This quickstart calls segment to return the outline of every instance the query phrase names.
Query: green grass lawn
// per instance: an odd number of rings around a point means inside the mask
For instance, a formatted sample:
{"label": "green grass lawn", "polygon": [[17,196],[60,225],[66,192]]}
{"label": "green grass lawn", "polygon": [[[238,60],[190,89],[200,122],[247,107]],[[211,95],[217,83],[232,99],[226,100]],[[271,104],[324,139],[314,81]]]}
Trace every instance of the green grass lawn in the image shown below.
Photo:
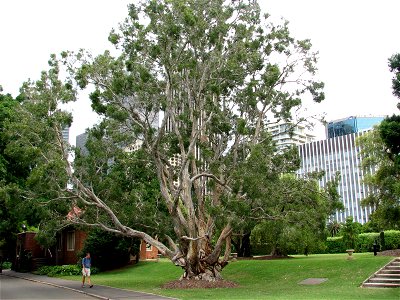
{"label": "green grass lawn", "polygon": [[[183,272],[168,261],[152,262],[142,262],[137,265],[113,271],[101,273],[92,277],[93,283],[97,284],[148,292],[184,299],[342,299],[400,299],[400,289],[365,289],[359,287],[362,282],[374,272],[391,260],[393,257],[374,256],[370,253],[356,253],[353,260],[346,260],[347,254],[297,256],[293,259],[275,260],[243,260],[229,264],[223,271],[224,278],[239,283],[239,288],[174,290],[166,290],[159,287],[164,283],[177,279]],[[308,278],[329,278],[326,282],[319,285],[301,285],[297,283]],[[67,279],[81,280],[79,277],[63,277]]]}

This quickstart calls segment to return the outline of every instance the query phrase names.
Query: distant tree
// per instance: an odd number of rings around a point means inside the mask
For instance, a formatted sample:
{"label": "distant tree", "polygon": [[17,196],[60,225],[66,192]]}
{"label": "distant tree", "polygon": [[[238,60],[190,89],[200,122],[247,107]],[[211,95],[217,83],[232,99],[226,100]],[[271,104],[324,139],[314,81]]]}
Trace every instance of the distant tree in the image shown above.
{"label": "distant tree", "polygon": [[364,173],[364,181],[370,188],[370,192],[362,202],[363,206],[371,206],[374,210],[371,216],[371,220],[379,227],[379,230],[396,229],[400,229],[400,166],[398,145],[399,141],[396,137],[400,136],[399,116],[393,116],[387,118],[377,127],[373,131],[366,133],[357,140],[361,150],[362,161],[361,166]]}
{"label": "distant tree", "polygon": [[346,218],[346,221],[342,228],[343,241],[347,249],[355,249],[356,241],[357,241],[357,237],[359,233],[359,226],[353,220],[353,218],[354,217],[350,216]]}
{"label": "distant tree", "polygon": [[282,175],[271,191],[264,197],[272,197],[266,201],[266,206],[259,208],[272,215],[277,217],[272,220],[267,218],[262,222],[256,225],[252,233],[252,239],[257,243],[266,244],[270,250],[272,255],[285,255],[289,252],[303,253],[306,254],[311,253],[319,248],[326,238],[326,223],[329,217],[334,211],[343,207],[339,200],[339,196],[336,190],[337,180],[330,181],[325,189],[321,189],[318,185],[317,179],[323,174],[319,173],[307,178],[297,178],[292,175]]}
{"label": "distant tree", "polygon": [[[394,115],[387,117],[372,131],[363,135],[357,140],[361,148],[362,162],[361,167],[365,175],[365,182],[370,186],[370,194],[362,201],[363,205],[369,205],[375,210],[371,216],[375,228],[379,228],[379,230],[400,228],[400,115]],[[395,54],[389,60],[389,66],[390,70],[395,75],[392,80],[393,94],[400,98],[400,54]],[[397,107],[400,109],[400,102]]]}
{"label": "distant tree", "polygon": [[[400,115],[394,115],[385,118],[380,124],[378,128],[379,134],[384,144],[385,150],[387,155],[389,159],[393,161],[395,167],[400,169]],[[398,174],[400,174],[400,170],[398,170]]]}
{"label": "distant tree", "polygon": [[337,235],[340,231],[342,226],[341,223],[335,220],[328,223],[327,228],[331,237],[333,237]]}
{"label": "distant tree", "polygon": [[[400,98],[400,53],[396,53],[398,54],[394,54],[390,59],[389,57],[389,67],[390,71],[394,73],[394,78],[393,76],[392,82],[393,94],[398,97]],[[397,107],[400,109],[400,103],[398,103]]]}

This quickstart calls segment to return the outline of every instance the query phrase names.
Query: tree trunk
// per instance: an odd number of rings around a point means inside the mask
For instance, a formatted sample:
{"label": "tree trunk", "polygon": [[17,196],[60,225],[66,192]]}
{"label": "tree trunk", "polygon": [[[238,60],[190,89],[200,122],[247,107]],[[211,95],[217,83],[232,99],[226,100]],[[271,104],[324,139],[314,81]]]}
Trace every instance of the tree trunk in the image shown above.
{"label": "tree trunk", "polygon": [[250,238],[251,232],[241,235],[236,241],[232,241],[233,244],[238,255],[238,257],[250,257],[251,255],[251,249]]}
{"label": "tree trunk", "polygon": [[211,244],[208,237],[201,239],[193,240],[189,240],[181,239],[180,250],[182,253],[186,253],[180,260],[183,264],[181,265],[184,270],[184,273],[179,280],[188,279],[211,281],[222,280],[221,271],[228,263],[226,259],[219,259],[219,253],[216,260],[211,260],[210,257],[212,257],[215,250],[211,248]]}

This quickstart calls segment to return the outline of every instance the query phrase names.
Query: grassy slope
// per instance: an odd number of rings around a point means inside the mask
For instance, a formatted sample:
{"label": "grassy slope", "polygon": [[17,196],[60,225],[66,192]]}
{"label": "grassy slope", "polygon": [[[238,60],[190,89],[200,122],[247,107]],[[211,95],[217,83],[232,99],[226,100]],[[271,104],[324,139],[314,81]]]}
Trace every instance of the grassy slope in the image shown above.
{"label": "grassy slope", "polygon": [[[354,254],[354,260],[346,260],[347,254],[299,256],[293,259],[266,261],[254,261],[246,260],[233,263],[224,269],[223,274],[225,279],[240,283],[240,288],[230,289],[221,289],[165,290],[159,288],[163,283],[177,279],[181,274],[181,270],[167,261],[153,262],[142,262],[136,266],[105,273],[93,276],[94,283],[104,285],[154,293],[185,299],[342,299],[400,299],[400,289],[363,289],[358,286],[369,276],[392,259],[392,257],[375,257],[370,252],[361,254]],[[318,285],[301,285],[297,283],[307,278],[328,278],[328,281]],[[72,279],[70,276],[65,279]]]}

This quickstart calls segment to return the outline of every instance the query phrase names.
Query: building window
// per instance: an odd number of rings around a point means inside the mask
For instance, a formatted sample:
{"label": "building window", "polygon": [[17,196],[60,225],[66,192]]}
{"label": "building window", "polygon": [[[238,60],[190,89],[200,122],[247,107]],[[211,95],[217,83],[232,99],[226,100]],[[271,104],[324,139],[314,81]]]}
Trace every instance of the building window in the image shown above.
{"label": "building window", "polygon": [[152,245],[151,245],[147,243],[146,244],[146,251],[152,251],[153,250]]}
{"label": "building window", "polygon": [[71,232],[67,232],[67,251],[74,251],[75,249],[75,231],[69,231]]}

